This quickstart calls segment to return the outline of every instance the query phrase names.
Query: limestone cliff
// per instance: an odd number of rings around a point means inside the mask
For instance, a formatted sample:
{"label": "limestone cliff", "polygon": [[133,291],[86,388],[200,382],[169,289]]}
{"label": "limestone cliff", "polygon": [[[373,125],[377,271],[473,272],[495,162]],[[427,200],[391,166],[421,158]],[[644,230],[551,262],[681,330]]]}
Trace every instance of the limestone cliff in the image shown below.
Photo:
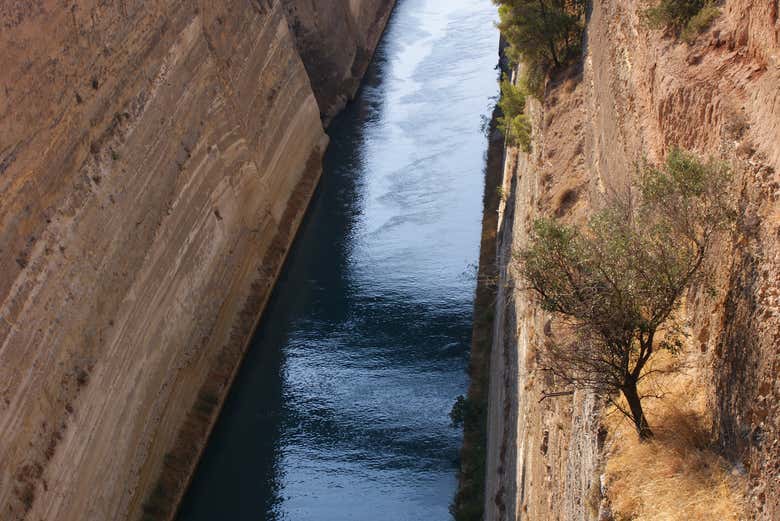
{"label": "limestone cliff", "polygon": [[325,46],[356,49],[330,59],[340,82],[318,76],[311,81],[290,28],[289,12],[311,9],[307,1],[237,0],[182,2],[171,0],[109,2],[40,0],[33,2],[3,2],[0,11],[0,328],[0,510],[2,519],[100,520],[138,518],[142,513],[167,518],[181,493],[272,286],[320,174],[320,159],[327,143],[319,113],[335,110],[318,106],[315,91],[334,97],[351,95],[381,33],[392,1],[330,2],[350,16],[318,18],[315,25]]}
{"label": "limestone cliff", "polygon": [[503,188],[508,197],[500,213],[498,250],[500,279],[492,360],[486,520],[544,519],[585,520],[598,516],[603,435],[600,404],[585,392],[540,401],[543,392],[557,390],[537,368],[537,349],[551,329],[550,317],[539,310],[521,286],[511,252],[525,244],[532,221],[538,215],[555,215],[567,221],[582,222],[607,190],[625,185],[633,163],[645,153],[652,160],[660,160],[671,146],[677,145],[730,161],[736,174],[734,189],[740,213],[735,235],[722,241],[711,256],[710,266],[716,298],[697,286],[687,293],[685,310],[690,323],[690,339],[686,355],[700,378],[700,391],[708,405],[713,433],[725,455],[747,475],[750,519],[769,520],[780,518],[780,360],[777,348],[780,343],[780,49],[780,26],[777,3],[752,0],[727,0],[713,26],[690,46],[642,25],[639,14],[646,2],[607,0],[594,2],[587,23],[583,66],[555,74],[547,87],[543,103],[530,103],[534,125],[532,154],[523,154],[510,147],[506,152]]}
{"label": "limestone cliff", "polygon": [[323,119],[327,122],[344,107],[346,101],[355,95],[394,3],[385,0],[297,0],[285,4],[300,55],[311,80],[313,89],[321,110]]}

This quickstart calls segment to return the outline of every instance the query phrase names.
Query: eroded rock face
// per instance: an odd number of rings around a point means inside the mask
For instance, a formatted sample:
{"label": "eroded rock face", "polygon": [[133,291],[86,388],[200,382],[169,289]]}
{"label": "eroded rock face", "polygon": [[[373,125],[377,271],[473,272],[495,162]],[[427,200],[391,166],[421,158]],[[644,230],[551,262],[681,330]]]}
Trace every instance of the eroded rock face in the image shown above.
{"label": "eroded rock face", "polygon": [[292,0],[284,3],[302,60],[309,74],[324,120],[329,121],[356,92],[392,9],[394,1],[382,0]]}
{"label": "eroded rock face", "polygon": [[594,489],[598,494],[600,453],[599,422],[600,406],[593,395],[584,392],[544,398],[546,393],[564,392],[571,389],[558,387],[548,374],[540,370],[537,355],[546,338],[554,333],[555,323],[529,297],[516,267],[515,252],[528,242],[532,223],[540,216],[553,214],[569,222],[586,219],[588,181],[582,153],[584,137],[581,131],[585,122],[584,104],[586,91],[580,72],[573,70],[553,86],[544,106],[534,102],[529,103],[529,112],[535,128],[533,155],[522,154],[512,147],[506,150],[501,192],[508,195],[499,209],[498,249],[499,279],[495,319],[496,328],[491,356],[485,520],[513,521],[517,519],[584,520],[593,519],[594,506],[590,500]]}
{"label": "eroded rock face", "polygon": [[748,473],[751,519],[770,520],[780,517],[780,352],[780,100],[780,24],[776,2],[728,0],[715,24],[690,46],[643,27],[639,14],[645,2],[616,0],[594,3],[588,26],[587,51],[582,72],[571,71],[550,84],[544,104],[529,104],[534,123],[534,151],[527,156],[508,149],[503,190],[509,195],[500,223],[501,279],[493,359],[499,384],[491,382],[491,411],[488,473],[487,519],[597,519],[599,514],[599,442],[596,404],[586,395],[537,401],[544,391],[553,390],[536,367],[536,354],[552,324],[520,288],[510,252],[526,244],[530,225],[538,215],[555,215],[570,222],[583,222],[605,192],[625,186],[633,164],[643,153],[659,161],[672,145],[729,160],[735,167],[734,191],[740,214],[735,235],[723,240],[712,252],[709,269],[717,297],[709,296],[705,288],[693,288],[686,297],[686,311],[691,324],[690,358],[696,366],[724,454]]}
{"label": "eroded rock face", "polygon": [[[678,145],[725,159],[733,165],[735,176],[733,190],[739,214],[735,233],[717,245],[710,256],[710,282],[716,291],[716,297],[708,296],[705,288],[695,287],[688,293],[686,309],[691,326],[690,351],[698,352],[697,363],[713,417],[713,429],[718,435],[725,455],[748,470],[751,518],[769,520],[780,517],[780,421],[778,375],[780,368],[780,225],[780,27],[776,5],[748,0],[732,0],[723,5],[721,17],[692,45],[678,44],[640,27],[637,14],[641,3],[606,2],[595,9],[592,24],[599,29],[592,37],[595,58],[599,45],[621,59],[605,60],[602,68],[593,67],[594,107],[615,107],[611,125],[592,133],[595,164],[629,164],[633,151],[643,148],[657,159],[671,146]],[[606,186],[620,181],[613,168],[599,167],[598,173]],[[637,34],[645,44],[636,45]]]}
{"label": "eroded rock face", "polygon": [[[282,2],[269,0],[176,1],[168,0],[111,2],[42,0],[34,2],[6,2],[0,12],[0,359],[0,515],[5,519],[96,520],[138,518],[151,491],[166,474],[174,489],[164,491],[169,504],[178,497],[271,288],[319,176],[321,156],[327,143],[311,81],[299,56]],[[372,28],[337,35],[370,55],[383,21]],[[392,2],[351,2],[354,27],[366,21],[363,10]],[[322,20],[317,27],[323,34],[341,29]]]}

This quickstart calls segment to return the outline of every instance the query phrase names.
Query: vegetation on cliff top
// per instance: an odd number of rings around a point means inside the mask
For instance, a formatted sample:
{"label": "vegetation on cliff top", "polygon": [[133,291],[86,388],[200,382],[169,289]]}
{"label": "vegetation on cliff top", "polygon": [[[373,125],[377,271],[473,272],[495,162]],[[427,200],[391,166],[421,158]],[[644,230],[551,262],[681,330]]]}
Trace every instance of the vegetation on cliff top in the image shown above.
{"label": "vegetation on cliff top", "polygon": [[550,72],[572,62],[578,61],[581,56],[581,45],[584,26],[586,1],[582,0],[494,0],[499,6],[499,28],[508,45],[506,53],[511,62],[517,64],[522,63],[522,72],[520,80],[526,92],[540,99],[543,97],[547,77]]}
{"label": "vegetation on cliff top", "polygon": [[[638,384],[651,373],[648,362],[657,351],[677,352],[682,345],[683,325],[676,314],[684,291],[701,277],[702,262],[717,232],[725,228],[734,216],[728,198],[729,167],[713,159],[703,163],[689,153],[674,148],[661,169],[644,162],[638,169],[639,198],[630,193],[624,198],[613,198],[583,229],[548,219],[537,219],[529,246],[518,253],[523,277],[539,298],[542,308],[563,318],[568,338],[548,342],[543,354],[544,367],[570,386],[590,389],[607,398],[634,423],[640,438],[647,439],[653,435],[643,409]],[[628,405],[627,410],[614,399],[621,392]]]}
{"label": "vegetation on cliff top", "polygon": [[561,66],[572,59],[578,59],[580,54],[585,6],[585,0],[494,0],[499,6],[500,21],[498,26],[509,45],[507,56],[516,63],[524,63],[528,69],[545,73],[552,68]]}
{"label": "vegetation on cliff top", "polygon": [[510,144],[520,146],[526,153],[531,151],[531,123],[525,112],[527,95],[532,95],[540,99],[543,95],[547,76],[551,71],[580,58],[585,4],[584,0],[493,0],[499,7],[499,28],[508,45],[506,54],[512,63],[523,63],[520,79],[514,84],[507,78],[502,79],[500,106],[504,116],[499,120],[499,127]]}

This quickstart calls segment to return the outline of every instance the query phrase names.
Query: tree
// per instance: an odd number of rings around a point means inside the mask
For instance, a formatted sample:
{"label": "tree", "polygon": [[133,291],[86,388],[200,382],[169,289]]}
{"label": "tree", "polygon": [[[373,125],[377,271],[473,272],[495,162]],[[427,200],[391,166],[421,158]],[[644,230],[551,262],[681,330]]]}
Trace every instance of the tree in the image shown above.
{"label": "tree", "polygon": [[581,20],[584,14],[585,0],[494,0],[499,6],[499,28],[509,43],[515,60],[521,55],[531,68],[538,67],[559,66],[579,47],[582,30]]}
{"label": "tree", "polygon": [[568,341],[550,342],[543,351],[544,367],[574,387],[589,388],[611,399],[622,392],[629,409],[620,408],[633,422],[641,439],[651,438],[652,432],[643,411],[638,383],[649,374],[648,363],[654,353],[664,349],[676,354],[682,344],[682,324],[676,314],[683,292],[701,276],[702,262],[717,232],[728,226],[734,215],[728,200],[729,167],[713,159],[703,163],[689,153],[674,148],[661,169],[644,162],[638,168],[640,197],[615,198],[582,229],[547,219],[537,220],[529,246],[518,253],[521,271],[531,290],[538,295],[542,308],[563,318],[571,333]]}

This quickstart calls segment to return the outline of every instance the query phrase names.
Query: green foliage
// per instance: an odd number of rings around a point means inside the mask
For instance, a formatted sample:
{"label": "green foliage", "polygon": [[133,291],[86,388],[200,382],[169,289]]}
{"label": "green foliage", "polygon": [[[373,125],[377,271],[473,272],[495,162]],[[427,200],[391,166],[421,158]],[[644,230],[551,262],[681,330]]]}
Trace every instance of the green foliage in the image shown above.
{"label": "green foliage", "polygon": [[501,96],[499,106],[503,114],[507,116],[513,117],[524,112],[526,105],[526,93],[519,87],[512,84],[508,77],[504,76],[500,84]]}
{"label": "green foliage", "polygon": [[720,10],[716,7],[712,5],[706,5],[695,15],[691,19],[681,33],[681,38],[688,43],[692,43],[698,36],[700,34],[705,31],[720,14]]}
{"label": "green foliage", "polygon": [[514,85],[505,77],[501,83],[501,97],[498,104],[503,115],[498,119],[498,128],[504,135],[509,143],[515,145],[520,146],[523,151],[530,152],[531,148],[531,135],[532,129],[528,116],[524,113],[526,105],[526,94],[523,89]]}
{"label": "green foliage", "polygon": [[[520,83],[526,92],[539,99],[543,97],[546,79],[550,70],[580,57],[585,7],[585,0],[493,0],[499,7],[499,22],[498,26],[509,45],[506,52],[508,57],[513,64],[522,63]],[[516,121],[518,134],[523,135],[523,121]]]}
{"label": "green foliage", "polygon": [[645,21],[648,26],[653,29],[670,29],[679,34],[687,24],[704,6],[706,0],[661,0],[657,5],[645,9],[642,14]]}
{"label": "green foliage", "polygon": [[531,140],[532,128],[528,117],[523,113],[512,118],[502,117],[499,121],[499,127],[511,144],[515,144],[520,147],[523,151],[527,153],[531,151]]}
{"label": "green foliage", "polygon": [[[645,162],[638,167],[639,200],[629,195],[622,200],[615,199],[593,217],[585,230],[549,219],[536,221],[530,246],[519,253],[522,275],[538,295],[542,309],[569,318],[572,342],[561,344],[550,343],[545,354],[547,368],[570,384],[593,389],[607,396],[622,390],[632,408],[628,415],[634,420],[641,437],[650,434],[636,392],[636,384],[645,376],[643,372],[652,353],[662,348],[676,353],[682,345],[683,329],[675,314],[684,291],[700,277],[701,265],[713,237],[733,220],[734,212],[728,199],[729,167],[713,159],[703,162],[691,154],[674,148],[662,168],[657,168]],[[658,331],[664,331],[663,341],[655,342]]]}
{"label": "green foliage", "polygon": [[[487,402],[483,399],[466,398],[459,396],[454,404],[450,416],[454,426],[464,425],[464,436],[470,439],[470,444],[462,451],[460,486],[455,498],[450,507],[450,513],[456,521],[479,521],[483,520],[484,504],[484,495],[486,471],[487,415]],[[483,385],[487,389],[487,381]]]}
{"label": "green foliage", "polygon": [[721,161],[711,158],[705,162],[690,153],[678,148],[673,148],[668,154],[663,168],[656,168],[645,161],[639,167],[639,183],[644,202],[639,208],[645,221],[652,222],[657,226],[665,226],[683,242],[701,247],[705,247],[712,235],[725,224],[734,221],[736,214],[728,197],[728,189],[732,176],[729,166]]}
{"label": "green foliage", "polygon": [[521,88],[530,95],[539,100],[543,99],[548,70],[539,64],[526,64],[522,69],[518,82]]}
{"label": "green foliage", "polygon": [[643,11],[642,16],[649,27],[653,29],[663,29],[668,30],[690,43],[702,32],[703,32],[721,12],[712,5],[712,1],[704,0],[661,0],[658,4]]}
{"label": "green foliage", "polygon": [[584,0],[494,0],[499,6],[499,28],[510,45],[510,58],[519,61],[520,57],[532,69],[540,66],[544,68],[560,65],[579,53],[585,4]]}
{"label": "green foliage", "polygon": [[504,202],[506,201],[507,197],[506,191],[502,185],[500,185],[496,187],[496,193],[501,201]]}
{"label": "green foliage", "polygon": [[531,148],[532,127],[529,118],[524,113],[527,94],[542,99],[548,71],[580,56],[585,4],[585,0],[493,0],[499,7],[499,28],[508,43],[507,55],[513,63],[522,63],[521,76],[517,87],[504,78],[501,85],[502,97],[500,103],[503,115],[498,122],[499,128],[510,143],[520,146],[523,151],[530,152]]}
{"label": "green foliage", "polygon": [[470,404],[467,398],[460,394],[453,405],[449,414],[452,426],[457,427],[463,426],[466,417],[469,413]]}

